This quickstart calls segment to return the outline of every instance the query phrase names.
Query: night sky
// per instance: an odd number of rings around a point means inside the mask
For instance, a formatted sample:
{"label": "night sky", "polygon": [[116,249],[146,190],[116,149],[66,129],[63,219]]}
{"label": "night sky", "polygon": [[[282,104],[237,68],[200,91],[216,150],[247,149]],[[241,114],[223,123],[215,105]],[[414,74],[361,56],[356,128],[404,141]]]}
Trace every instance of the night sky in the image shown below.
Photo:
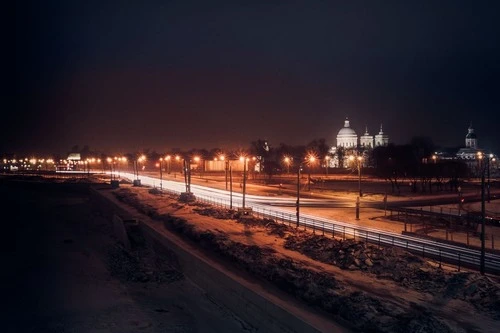
{"label": "night sky", "polygon": [[441,147],[462,147],[471,121],[478,136],[479,147],[500,152],[500,83],[500,25],[498,1],[210,1],[103,1],[47,1],[17,1],[15,16],[15,109],[10,114],[11,122],[3,121],[0,153],[65,153],[76,145],[102,151],[125,152],[148,149],[164,152],[171,149],[214,148],[232,149],[249,147],[251,141],[266,138],[273,147],[281,143],[304,145],[317,138],[325,138],[331,146],[347,115],[359,135],[367,125],[371,135],[377,133],[381,122],[393,143],[406,144],[415,136],[428,136]]}

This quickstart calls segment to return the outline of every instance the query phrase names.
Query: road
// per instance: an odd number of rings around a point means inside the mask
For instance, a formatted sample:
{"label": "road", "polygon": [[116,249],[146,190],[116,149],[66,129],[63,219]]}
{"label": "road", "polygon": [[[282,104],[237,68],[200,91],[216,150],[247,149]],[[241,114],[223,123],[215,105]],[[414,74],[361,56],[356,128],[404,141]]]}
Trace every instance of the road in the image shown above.
{"label": "road", "polygon": [[[440,260],[453,262],[459,265],[466,265],[479,269],[481,254],[478,250],[448,244],[426,239],[408,236],[397,233],[361,226],[355,226],[340,220],[326,218],[312,214],[306,214],[300,213],[299,225],[322,230],[328,234],[341,233],[343,237],[347,235],[354,237],[362,235],[364,239],[381,244],[400,246],[409,250],[416,251]],[[252,207],[253,211],[266,216],[291,223],[296,223],[296,215],[281,207],[294,206],[296,202],[296,197],[265,196],[245,194],[245,207]],[[198,199],[222,206],[243,207],[243,194],[238,192],[229,192],[223,189],[191,184],[191,191]],[[346,207],[345,198],[328,199],[322,198],[301,198],[301,207],[311,206],[322,207]],[[492,253],[484,253],[486,271],[500,275],[500,256]],[[186,191],[185,184],[180,182],[162,179],[162,188],[178,193]],[[159,186],[159,178],[139,175],[142,185]],[[439,197],[439,202],[444,203],[454,202],[455,195]],[[365,206],[380,207],[380,201],[368,201]],[[122,177],[134,179],[134,174],[123,173]],[[430,199],[426,198],[420,201],[412,200],[412,204],[417,202],[421,205]],[[404,199],[400,201],[399,205],[405,205]]]}

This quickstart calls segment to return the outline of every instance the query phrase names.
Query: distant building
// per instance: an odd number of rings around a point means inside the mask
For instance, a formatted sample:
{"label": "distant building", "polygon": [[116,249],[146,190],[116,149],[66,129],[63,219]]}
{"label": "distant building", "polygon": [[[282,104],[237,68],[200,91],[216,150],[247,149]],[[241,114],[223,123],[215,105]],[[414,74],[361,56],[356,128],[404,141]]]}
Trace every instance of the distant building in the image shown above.
{"label": "distant building", "polygon": [[360,146],[366,148],[373,148],[374,142],[374,138],[373,136],[369,134],[367,126],[366,125],[365,132],[360,138]]}
{"label": "distant building", "polygon": [[383,128],[381,123],[379,133],[374,137],[375,145],[376,146],[387,146],[389,143],[389,136],[383,132]]}
{"label": "distant building", "polygon": [[387,146],[389,143],[389,137],[384,131],[381,124],[379,133],[373,136],[369,134],[367,125],[366,125],[364,134],[358,137],[356,131],[351,126],[347,116],[344,121],[344,125],[338,132],[336,138],[336,145],[330,149],[330,154],[334,156],[328,161],[329,167],[347,166],[346,160],[348,159],[348,156],[344,156],[344,160],[342,164],[339,162],[337,153],[339,148],[355,150],[364,150],[371,149],[378,146]]}
{"label": "distant building", "polygon": [[455,156],[459,159],[475,161],[478,157],[479,152],[483,153],[484,151],[478,148],[478,141],[477,136],[474,131],[471,124],[468,129],[468,132],[465,137],[465,147],[459,149]]}
{"label": "distant building", "polygon": [[350,127],[350,123],[347,117],[346,118],[344,123],[344,127],[340,129],[337,135],[336,139],[337,143],[336,146],[338,147],[351,148],[357,148],[358,146],[358,137],[355,131]]}
{"label": "distant building", "polygon": [[365,129],[365,133],[360,137],[356,134],[355,130],[350,127],[350,122],[347,116],[344,122],[344,126],[339,131],[336,137],[336,147],[351,148],[371,148],[379,146],[387,146],[389,143],[389,136],[383,132],[383,128],[381,123],[379,133],[374,136],[370,135],[366,126]]}
{"label": "distant building", "polygon": [[482,160],[487,156],[490,160],[490,169],[491,173],[496,173],[496,169],[498,169],[498,157],[491,152],[487,152],[483,149],[479,147],[478,138],[471,124],[468,128],[467,134],[465,136],[465,146],[457,150],[459,151],[444,150],[436,152],[433,158],[437,160],[460,160],[464,162],[473,175],[479,175],[483,166]]}

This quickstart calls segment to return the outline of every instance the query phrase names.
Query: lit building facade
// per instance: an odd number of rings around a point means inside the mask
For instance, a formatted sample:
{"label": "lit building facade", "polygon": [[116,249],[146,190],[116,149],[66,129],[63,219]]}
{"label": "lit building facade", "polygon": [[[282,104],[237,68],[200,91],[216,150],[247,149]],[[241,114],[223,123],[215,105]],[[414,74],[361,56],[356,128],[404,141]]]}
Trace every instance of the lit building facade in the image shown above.
{"label": "lit building facade", "polygon": [[360,138],[352,127],[351,129],[349,118],[348,120],[347,116],[344,122],[344,126],[339,131],[336,137],[336,148],[342,147],[350,149],[363,148],[371,148],[379,146],[387,146],[389,143],[389,136],[383,132],[383,128],[381,124],[379,133],[374,136],[370,135],[366,126],[365,132]]}
{"label": "lit building facade", "polygon": [[[349,119],[346,117],[344,122],[344,126],[338,131],[336,138],[336,144],[330,150],[330,154],[333,156],[328,163],[330,167],[337,167],[346,166],[346,163],[339,163],[338,156],[339,149],[350,150],[364,150],[371,149],[378,146],[387,146],[389,143],[389,137],[384,131],[381,124],[379,133],[375,135],[369,135],[368,128],[366,125],[364,135],[358,136],[355,130],[351,127]],[[348,156],[343,156],[344,162]]]}

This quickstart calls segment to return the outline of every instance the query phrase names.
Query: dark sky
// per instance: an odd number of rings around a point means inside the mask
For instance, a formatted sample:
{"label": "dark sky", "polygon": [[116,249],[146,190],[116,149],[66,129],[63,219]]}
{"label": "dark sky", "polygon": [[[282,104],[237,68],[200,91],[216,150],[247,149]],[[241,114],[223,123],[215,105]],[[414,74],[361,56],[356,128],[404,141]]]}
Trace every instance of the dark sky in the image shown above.
{"label": "dark sky", "polygon": [[124,152],[149,148],[161,152],[175,148],[229,148],[248,147],[251,141],[261,138],[276,146],[282,142],[295,145],[306,144],[315,138],[325,138],[332,146],[345,117],[349,117],[352,127],[360,134],[366,126],[373,135],[382,123],[392,142],[399,144],[408,143],[413,136],[429,136],[438,146],[462,146],[471,121],[478,135],[480,147],[500,152],[499,120],[500,26],[498,1],[243,1],[58,1],[16,1],[15,23],[15,109],[10,123],[4,122],[0,152],[67,152],[74,144],[104,151]]}

